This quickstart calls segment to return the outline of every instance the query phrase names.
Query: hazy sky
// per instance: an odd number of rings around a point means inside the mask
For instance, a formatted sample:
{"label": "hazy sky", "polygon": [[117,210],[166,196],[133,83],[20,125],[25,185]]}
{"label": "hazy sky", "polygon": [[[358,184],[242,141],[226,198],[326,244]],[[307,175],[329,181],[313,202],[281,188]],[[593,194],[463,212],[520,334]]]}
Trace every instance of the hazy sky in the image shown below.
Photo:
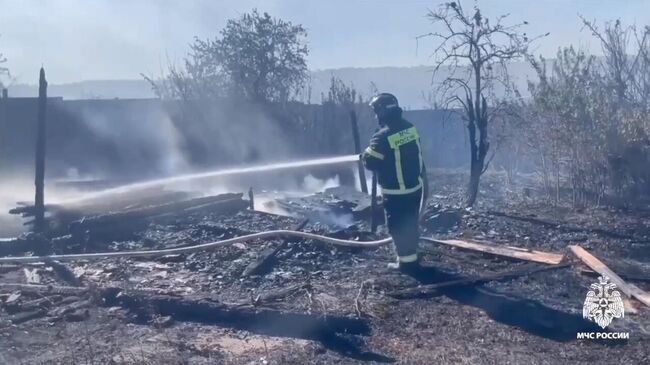
{"label": "hazy sky", "polygon": [[[256,7],[273,15],[307,27],[310,48],[309,65],[312,69],[348,67],[427,65],[432,42],[421,42],[417,54],[415,36],[431,31],[429,20],[425,16],[428,8],[436,8],[442,1],[404,0],[123,0],[0,0],[0,52],[4,53],[16,83],[36,83],[38,67],[45,64],[50,82],[56,83],[103,79],[138,79],[141,73],[157,75],[168,60],[179,62],[187,51],[187,45],[196,36],[203,38],[217,34],[228,18],[235,17]],[[650,25],[650,0],[483,0],[478,2],[488,17],[510,12],[511,21],[527,20],[530,24],[526,31],[530,35],[552,32],[550,36],[538,42],[538,52],[552,57],[560,46],[575,44],[599,52],[597,44],[581,26],[577,14],[602,21],[620,18],[625,24]],[[473,1],[462,1],[465,7],[471,6]]]}

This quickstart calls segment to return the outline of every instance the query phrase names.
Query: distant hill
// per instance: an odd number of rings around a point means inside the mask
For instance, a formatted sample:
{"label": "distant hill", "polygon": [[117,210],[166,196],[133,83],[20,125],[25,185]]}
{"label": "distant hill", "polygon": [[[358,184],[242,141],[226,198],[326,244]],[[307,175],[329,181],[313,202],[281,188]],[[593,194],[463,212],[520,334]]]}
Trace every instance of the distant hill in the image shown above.
{"label": "distant hill", "polygon": [[[432,89],[431,67],[427,66],[417,67],[385,67],[363,68],[346,68],[311,71],[311,103],[321,103],[321,94],[326,94],[328,90],[332,76],[339,78],[348,84],[353,84],[358,91],[366,98],[372,93],[371,83],[375,85],[379,91],[393,93],[399,98],[402,105],[409,109],[419,109],[431,106],[427,99]],[[64,84],[51,84],[48,88],[48,95],[53,96],[59,96],[65,99],[134,99],[155,97],[149,84],[144,80],[98,80],[96,81],[86,81]],[[522,92],[526,92],[526,79],[533,74],[532,69],[526,64],[519,62],[511,64],[509,69],[513,78]],[[24,97],[37,96],[37,85],[28,85],[21,84],[8,87],[10,97]],[[447,72],[443,70],[438,75],[441,79]]]}

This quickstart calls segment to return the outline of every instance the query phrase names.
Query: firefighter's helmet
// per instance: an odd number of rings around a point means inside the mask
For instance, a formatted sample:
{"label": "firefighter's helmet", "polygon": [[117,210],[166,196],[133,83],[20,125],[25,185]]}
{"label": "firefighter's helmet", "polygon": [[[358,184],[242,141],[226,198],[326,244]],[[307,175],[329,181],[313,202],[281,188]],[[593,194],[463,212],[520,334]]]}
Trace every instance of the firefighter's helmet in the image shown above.
{"label": "firefighter's helmet", "polygon": [[393,95],[389,93],[380,93],[372,98],[369,104],[377,115],[378,117],[382,117],[389,114],[393,111],[396,111],[400,109],[397,98]]}

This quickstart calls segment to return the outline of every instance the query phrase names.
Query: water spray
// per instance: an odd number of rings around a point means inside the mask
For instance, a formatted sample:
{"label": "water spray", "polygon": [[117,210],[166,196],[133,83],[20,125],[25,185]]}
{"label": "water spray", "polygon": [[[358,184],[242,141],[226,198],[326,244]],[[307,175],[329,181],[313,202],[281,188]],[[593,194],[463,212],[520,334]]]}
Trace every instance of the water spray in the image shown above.
{"label": "water spray", "polygon": [[355,154],[348,155],[333,157],[294,161],[264,164],[238,168],[222,169],[198,173],[187,174],[163,178],[125,185],[96,192],[84,195],[80,197],[69,200],[58,202],[60,204],[67,204],[78,203],[86,200],[104,197],[146,189],[199,180],[225,176],[245,174],[268,171],[299,168],[314,166],[320,166],[345,163],[355,162],[359,160],[359,156]]}

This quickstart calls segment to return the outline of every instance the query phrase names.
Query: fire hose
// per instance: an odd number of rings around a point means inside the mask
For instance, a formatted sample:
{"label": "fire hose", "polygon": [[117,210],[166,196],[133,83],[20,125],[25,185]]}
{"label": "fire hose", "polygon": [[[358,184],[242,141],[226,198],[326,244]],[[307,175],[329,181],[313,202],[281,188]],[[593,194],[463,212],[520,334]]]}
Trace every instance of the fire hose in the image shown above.
{"label": "fire hose", "polygon": [[[321,235],[299,231],[287,230],[271,230],[203,244],[168,249],[93,253],[56,255],[36,256],[10,257],[0,257],[0,264],[9,263],[29,263],[51,261],[61,261],[90,260],[106,258],[135,257],[152,257],[188,253],[206,250],[252,240],[283,237],[296,237],[306,239],[310,239],[345,247],[374,248],[388,244],[393,241],[390,237],[378,240],[370,241],[343,240]],[[429,193],[427,176],[425,171],[423,174],[424,182],[422,200],[420,210],[422,216]],[[432,240],[431,238],[419,237],[423,240]]]}
{"label": "fire hose", "polygon": [[344,247],[373,248],[388,244],[392,242],[392,238],[387,238],[371,241],[344,240],[306,232],[287,230],[271,230],[232,238],[219,241],[184,247],[158,250],[125,251],[117,252],[90,253],[38,256],[8,257],[0,257],[0,264],[11,263],[28,263],[54,261],[90,260],[108,258],[135,257],[151,257],[189,253],[221,247],[236,243],[259,239],[263,239],[283,237],[296,237],[306,239],[312,239]]}

